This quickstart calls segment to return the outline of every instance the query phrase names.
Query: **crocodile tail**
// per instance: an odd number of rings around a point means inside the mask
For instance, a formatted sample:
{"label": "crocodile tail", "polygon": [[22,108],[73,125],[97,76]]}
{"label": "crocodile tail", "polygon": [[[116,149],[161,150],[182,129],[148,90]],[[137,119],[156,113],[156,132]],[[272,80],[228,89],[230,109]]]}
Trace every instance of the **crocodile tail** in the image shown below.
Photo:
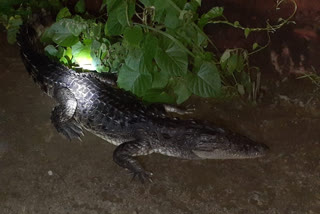
{"label": "crocodile tail", "polygon": [[36,34],[35,30],[32,28],[30,24],[24,23],[26,24],[21,25],[19,31],[17,35],[17,44],[21,47],[19,48],[28,49],[34,49]]}
{"label": "crocodile tail", "polygon": [[40,86],[42,81],[42,77],[40,74],[44,67],[45,69],[47,64],[49,64],[49,59],[44,55],[40,53],[38,48],[37,41],[38,37],[36,32],[32,26],[28,24],[23,24],[20,28],[19,32],[17,36],[17,43],[19,47],[20,45],[20,52],[22,60],[27,70],[32,77],[35,82],[40,84]]}

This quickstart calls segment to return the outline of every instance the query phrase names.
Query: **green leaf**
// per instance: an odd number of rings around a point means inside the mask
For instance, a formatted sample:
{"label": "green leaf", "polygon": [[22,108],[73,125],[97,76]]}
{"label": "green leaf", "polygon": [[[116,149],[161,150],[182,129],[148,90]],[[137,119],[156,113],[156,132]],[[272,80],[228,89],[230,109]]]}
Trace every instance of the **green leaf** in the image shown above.
{"label": "green leaf", "polygon": [[87,24],[82,21],[83,20],[75,17],[74,19],[68,19],[64,18],[57,22],[52,25],[46,30],[41,39],[41,41],[46,42],[50,41],[51,40],[57,44],[65,47],[69,47],[75,44],[79,41],[79,37],[80,33],[84,31],[86,29],[87,25]]}
{"label": "green leaf", "polygon": [[41,34],[40,41],[43,43],[50,43],[52,42],[52,38],[54,34],[54,32],[55,31],[51,30],[52,25],[51,27],[47,28],[42,35]]}
{"label": "green leaf", "polygon": [[124,38],[130,45],[135,46],[139,46],[140,41],[143,39],[143,35],[142,30],[140,26],[136,26],[132,27],[127,27],[124,32]]}
{"label": "green leaf", "polygon": [[236,54],[232,54],[228,60],[227,65],[227,70],[230,74],[234,72],[237,68],[238,62],[238,55]]}
{"label": "green leaf", "polygon": [[65,54],[65,49],[63,47],[59,46],[58,48],[58,52],[56,56],[59,58],[62,58]]}
{"label": "green leaf", "polygon": [[252,47],[253,51],[254,50],[258,47],[259,47],[259,44],[258,43],[254,43]]}
{"label": "green leaf", "polygon": [[164,22],[165,26],[168,28],[172,29],[176,29],[179,25],[180,24],[179,15],[175,10],[169,10],[166,14],[166,16]]}
{"label": "green leaf", "polygon": [[206,13],[202,15],[198,23],[199,27],[202,28],[209,22],[207,21],[214,19],[223,15],[223,9],[224,11],[223,7],[214,7],[211,9]]}
{"label": "green leaf", "polygon": [[163,23],[167,12],[167,9],[170,8],[170,10],[172,6],[170,5],[168,0],[163,1],[155,0],[149,0],[145,1],[148,2],[146,6],[153,6],[155,10],[154,21],[158,22],[159,23]]}
{"label": "green leaf", "polygon": [[125,27],[118,21],[118,17],[115,15],[112,16],[109,16],[106,24],[107,30],[106,28],[105,32],[109,33],[105,35],[108,35],[113,36],[122,34],[124,30]]}
{"label": "green leaf", "polygon": [[147,69],[144,63],[143,56],[141,50],[134,50],[129,53],[129,54],[125,61],[125,64],[121,67],[118,78],[118,85],[119,87],[132,92],[133,93],[138,96],[143,96],[147,90],[151,88],[152,82],[152,76]]}
{"label": "green leaf", "polygon": [[70,61],[72,58],[72,49],[69,47],[67,47],[65,54],[65,56],[69,58]]}
{"label": "green leaf", "polygon": [[197,33],[197,37],[196,42],[198,46],[206,47],[208,43],[207,38],[208,37],[204,36],[206,35],[198,31]]}
{"label": "green leaf", "polygon": [[158,0],[140,0],[140,2],[144,4],[145,7],[155,6],[155,2]]}
{"label": "green leaf", "polygon": [[152,62],[157,52],[158,44],[158,39],[150,33],[148,33],[145,38],[144,41],[143,46],[144,58],[146,66],[151,70]]}
{"label": "green leaf", "polygon": [[[105,55],[105,60],[104,58],[105,64],[107,64],[110,66],[111,72],[118,73],[127,56],[128,56],[128,48],[123,45],[122,43],[118,42],[108,46],[108,51],[101,55]],[[107,54],[107,55],[104,54],[108,53]]]}
{"label": "green leaf", "polygon": [[0,24],[1,24],[5,26],[7,26],[8,22],[8,16],[4,14],[3,14],[1,15],[0,16]]}
{"label": "green leaf", "polygon": [[231,54],[230,53],[230,49],[226,49],[224,53],[222,55],[220,59],[221,68],[224,70],[226,69],[227,63],[228,60]]}
{"label": "green leaf", "polygon": [[61,9],[58,13],[56,17],[56,21],[58,21],[62,19],[63,18],[71,17],[71,15],[72,15],[67,7],[65,7]]}
{"label": "green leaf", "polygon": [[65,57],[61,57],[59,61],[64,64],[67,65],[68,65],[68,61]]}
{"label": "green leaf", "polygon": [[[102,51],[102,43],[101,43],[98,41],[97,40],[93,40],[92,44],[91,45],[91,50],[90,54],[92,58],[92,64],[98,69],[96,70],[100,70],[102,65],[101,59]],[[103,44],[104,46],[106,45],[104,44]]]}
{"label": "green leaf", "polygon": [[16,42],[16,36],[19,30],[20,26],[23,22],[21,16],[17,15],[10,17],[8,22],[7,29],[7,39],[10,44],[12,44]]}
{"label": "green leaf", "polygon": [[220,59],[220,63],[224,63],[225,62],[229,59],[230,55],[230,49],[226,49],[224,53],[222,55]]}
{"label": "green leaf", "polygon": [[148,102],[155,103],[174,103],[175,101],[174,97],[171,96],[167,93],[161,90],[155,89],[150,89],[144,94],[143,99],[143,100]]}
{"label": "green leaf", "polygon": [[83,58],[90,59],[91,57],[91,52],[90,47],[85,46],[82,50],[75,55],[74,56],[76,59],[77,62],[77,59],[81,58],[82,60]]}
{"label": "green leaf", "polygon": [[75,36],[78,36],[87,29],[88,26],[87,21],[83,20],[81,17],[77,16],[76,15],[73,19],[69,19],[65,18],[61,20],[57,23],[54,23],[61,26],[65,28]]}
{"label": "green leaf", "polygon": [[107,23],[104,25],[104,33],[105,35],[109,35]]}
{"label": "green leaf", "polygon": [[180,76],[186,74],[188,70],[188,60],[187,53],[176,44],[174,42],[170,41],[164,41],[157,50],[157,52],[155,58],[156,62],[162,71],[170,74],[176,76]]}
{"label": "green leaf", "polygon": [[243,53],[242,53],[238,55],[237,66],[236,70],[239,72],[242,72],[244,69],[245,64],[245,60],[244,56],[245,57]]}
{"label": "green leaf", "polygon": [[92,65],[91,48],[91,44],[83,45],[79,40],[79,42],[72,46],[72,50],[73,60],[82,67],[87,69],[88,67]]}
{"label": "green leaf", "polygon": [[152,84],[152,88],[156,88],[160,89],[166,87],[168,83],[169,79],[169,74],[165,72],[153,71],[152,74],[153,79]]}
{"label": "green leaf", "polygon": [[188,11],[190,10],[194,12],[197,12],[197,8],[198,9],[200,5],[198,1],[194,0],[190,0],[192,1],[186,3],[184,6],[183,10]]}
{"label": "green leaf", "polygon": [[98,41],[101,37],[102,29],[102,23],[97,23],[93,22],[89,24],[89,29],[88,29],[86,34],[85,32],[85,37],[87,38],[94,39],[98,39]]}
{"label": "green leaf", "polygon": [[108,11],[107,29],[108,35],[113,36],[122,34],[125,28],[131,25],[132,21],[131,20],[132,17],[135,13],[135,1],[133,0],[126,0],[128,1],[122,0],[123,1],[115,0],[107,0],[107,13]]}
{"label": "green leaf", "polygon": [[196,95],[203,97],[213,97],[217,96],[220,92],[221,86],[221,81],[218,69],[217,68],[213,63],[208,62],[204,62],[201,66],[199,70],[196,75],[190,75],[188,79],[189,84],[188,85],[191,91]]}
{"label": "green leaf", "polygon": [[176,94],[177,98],[176,103],[179,104],[183,103],[185,101],[190,97],[192,93],[188,88],[185,82],[183,81],[177,81],[177,82],[174,87],[174,93]]}
{"label": "green leaf", "polygon": [[71,47],[72,51],[72,55],[75,56],[84,48],[84,46],[80,41],[78,42],[74,45]]}
{"label": "green leaf", "polygon": [[84,0],[80,0],[76,3],[75,8],[75,12],[80,13],[84,13],[86,11],[85,2]]}
{"label": "green leaf", "polygon": [[58,50],[52,45],[47,45],[44,50],[45,50],[46,53],[51,56],[57,56],[58,52]]}
{"label": "green leaf", "polygon": [[[169,0],[171,1],[178,7],[181,9],[182,9],[187,2],[187,0]],[[169,6],[172,7],[172,6],[173,5]]]}
{"label": "green leaf", "polygon": [[76,36],[75,36],[69,31],[65,28],[59,28],[57,30],[52,38],[52,40],[57,44],[66,47],[71,46],[78,42],[79,40],[80,39]]}
{"label": "green leaf", "polygon": [[109,16],[106,25],[105,33],[108,33],[105,35],[112,36],[116,36],[122,34],[125,28],[125,27],[120,24],[118,20],[117,16],[113,15],[114,16]]}
{"label": "green leaf", "polygon": [[130,91],[138,96],[143,96],[145,93],[150,87],[152,82],[152,78],[151,74],[147,73],[140,73],[139,71],[135,70],[134,70],[126,65],[123,65],[120,71],[117,82],[119,87],[124,89]]}
{"label": "green leaf", "polygon": [[251,31],[249,28],[245,28],[244,32],[245,36],[246,39]]}
{"label": "green leaf", "polygon": [[201,15],[206,18],[213,19],[219,17],[223,15],[223,7],[214,7],[210,9],[209,12],[206,12],[208,13]]}
{"label": "green leaf", "polygon": [[237,27],[241,26],[239,22],[240,21],[235,21],[233,25]]}
{"label": "green leaf", "polygon": [[94,40],[93,40],[91,44],[91,50],[92,54],[93,54],[98,57],[100,57],[101,53],[101,48],[100,50],[102,43],[98,42],[100,41]]}

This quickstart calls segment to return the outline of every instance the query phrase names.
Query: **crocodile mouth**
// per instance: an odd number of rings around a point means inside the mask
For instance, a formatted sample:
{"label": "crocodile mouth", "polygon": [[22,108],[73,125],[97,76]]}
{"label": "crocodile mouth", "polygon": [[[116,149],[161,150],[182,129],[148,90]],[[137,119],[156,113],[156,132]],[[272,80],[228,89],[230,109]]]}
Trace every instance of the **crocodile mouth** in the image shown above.
{"label": "crocodile mouth", "polygon": [[193,153],[202,159],[246,159],[257,158],[265,156],[268,152],[269,151],[269,147],[264,144],[255,144],[254,146],[250,145],[250,147],[238,145],[236,149],[234,146],[227,148],[216,148],[210,151],[198,150],[193,150]]}

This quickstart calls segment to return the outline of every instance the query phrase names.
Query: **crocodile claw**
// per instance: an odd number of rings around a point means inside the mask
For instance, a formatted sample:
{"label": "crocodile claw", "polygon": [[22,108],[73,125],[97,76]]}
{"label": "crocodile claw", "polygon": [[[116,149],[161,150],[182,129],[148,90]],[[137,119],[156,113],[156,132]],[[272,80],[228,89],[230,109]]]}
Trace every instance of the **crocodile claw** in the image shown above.
{"label": "crocodile claw", "polygon": [[179,114],[180,115],[187,115],[192,114],[194,113],[196,109],[195,109],[194,105],[188,105],[186,108],[174,106],[173,105],[165,104],[164,107],[166,112]]}
{"label": "crocodile claw", "polygon": [[64,136],[71,141],[73,138],[80,139],[81,139],[81,136],[84,136],[82,129],[77,123],[74,119],[61,123],[53,123],[58,132],[62,134]]}
{"label": "crocodile claw", "polygon": [[185,111],[184,109],[184,114],[190,115],[188,114],[194,114],[196,110],[195,105],[187,105]]}
{"label": "crocodile claw", "polygon": [[145,183],[147,181],[151,183],[153,182],[152,178],[151,178],[153,175],[153,173],[146,171],[141,171],[139,172],[133,172],[133,176],[131,181],[136,180],[136,179],[140,180],[141,183]]}

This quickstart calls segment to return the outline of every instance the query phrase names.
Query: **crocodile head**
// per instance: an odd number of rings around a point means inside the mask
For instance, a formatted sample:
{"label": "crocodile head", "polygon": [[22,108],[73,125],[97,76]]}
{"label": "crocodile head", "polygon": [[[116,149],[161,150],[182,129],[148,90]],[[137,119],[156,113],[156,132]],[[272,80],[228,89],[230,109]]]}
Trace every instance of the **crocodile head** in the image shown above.
{"label": "crocodile head", "polygon": [[265,156],[269,149],[265,144],[255,142],[248,138],[238,134],[230,132],[222,132],[214,135],[210,134],[202,134],[198,135],[198,142],[195,147],[192,151],[198,157],[202,159],[238,159],[255,158]]}

